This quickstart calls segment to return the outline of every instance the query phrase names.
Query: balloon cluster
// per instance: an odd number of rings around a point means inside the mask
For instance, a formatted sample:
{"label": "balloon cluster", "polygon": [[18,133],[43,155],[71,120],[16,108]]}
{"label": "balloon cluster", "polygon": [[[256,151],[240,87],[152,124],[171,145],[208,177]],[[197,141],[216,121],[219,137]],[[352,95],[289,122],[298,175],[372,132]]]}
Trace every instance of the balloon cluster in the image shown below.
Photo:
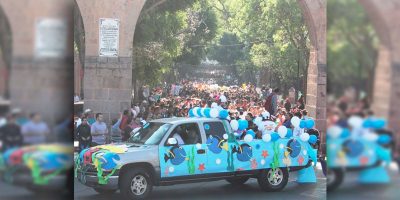
{"label": "balloon cluster", "polygon": [[216,118],[227,119],[229,115],[229,114],[228,110],[222,109],[220,110],[215,107],[213,108],[205,108],[195,107],[191,109],[190,109],[188,113],[189,117],[199,117]]}
{"label": "balloon cluster", "polygon": [[386,123],[386,120],[377,118],[370,118],[364,119],[360,117],[356,116],[352,116],[346,121],[351,129],[341,127],[336,125],[332,126],[327,129],[327,137],[333,139],[340,138],[344,139],[359,135],[362,138],[366,140],[376,142],[384,145],[390,143],[392,139],[390,135],[384,134],[380,135],[376,134],[373,130],[381,129],[385,127]]}
{"label": "balloon cluster", "polygon": [[315,121],[312,119],[300,119],[299,117],[295,116],[291,118],[291,124],[296,128],[302,129],[301,130],[300,139],[305,142],[307,141],[312,144],[315,144],[318,140],[318,139],[315,135],[311,135],[311,137],[308,133],[304,132],[304,129],[312,129],[315,125]]}

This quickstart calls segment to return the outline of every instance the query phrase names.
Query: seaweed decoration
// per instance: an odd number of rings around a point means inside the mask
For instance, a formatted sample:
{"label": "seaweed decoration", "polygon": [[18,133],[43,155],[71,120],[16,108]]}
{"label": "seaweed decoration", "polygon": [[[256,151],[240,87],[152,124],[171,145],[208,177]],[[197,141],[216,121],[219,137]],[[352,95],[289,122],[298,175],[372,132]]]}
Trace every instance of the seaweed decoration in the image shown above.
{"label": "seaweed decoration", "polygon": [[114,167],[108,175],[103,176],[104,170],[102,166],[101,158],[102,159],[104,159],[104,157],[103,157],[105,154],[110,152],[111,151],[104,150],[100,150],[92,154],[92,158],[93,162],[94,165],[97,170],[98,183],[101,184],[107,184],[109,177],[113,175],[117,169],[118,170],[120,167],[120,165],[117,165],[117,167]]}
{"label": "seaweed decoration", "polygon": [[274,142],[273,145],[274,152],[273,155],[273,162],[271,164],[271,168],[274,170],[280,166],[279,159],[279,151],[278,146],[276,142]]}
{"label": "seaweed decoration", "polygon": [[189,174],[194,174],[195,172],[195,162],[194,164],[195,158],[195,148],[193,145],[192,148],[188,156],[188,170]]}

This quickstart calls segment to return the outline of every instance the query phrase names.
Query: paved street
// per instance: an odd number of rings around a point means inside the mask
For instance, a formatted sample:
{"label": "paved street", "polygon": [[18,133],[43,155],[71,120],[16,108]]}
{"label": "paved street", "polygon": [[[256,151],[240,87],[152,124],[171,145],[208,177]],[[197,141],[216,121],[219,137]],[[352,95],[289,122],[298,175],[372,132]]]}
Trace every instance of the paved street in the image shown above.
{"label": "paved street", "polygon": [[[266,193],[261,191],[257,183],[256,179],[250,179],[244,186],[233,186],[225,181],[206,182],[189,184],[175,185],[171,186],[155,187],[150,198],[153,199],[217,199],[227,199],[231,200],[238,199],[242,200],[245,199],[260,199],[268,197],[269,200],[278,199],[280,200],[285,199],[300,199],[321,200],[326,199],[326,179],[323,175],[321,170],[317,169],[318,184],[305,184],[301,185],[295,182],[296,173],[291,173],[288,185],[282,192],[276,193]],[[121,197],[119,193],[108,195],[99,195],[92,189],[81,184],[76,179],[75,184],[75,192],[74,196],[76,200],[101,200],[120,199]]]}
{"label": "paved street", "polygon": [[387,185],[378,185],[374,184],[368,185],[362,185],[357,182],[358,177],[358,173],[354,172],[346,173],[344,181],[342,185],[336,190],[334,192],[328,193],[328,199],[331,200],[359,200],[357,199],[364,200],[368,199],[385,200],[394,200],[400,198],[400,174],[396,166],[392,164],[392,168],[389,171],[391,179],[391,184]]}

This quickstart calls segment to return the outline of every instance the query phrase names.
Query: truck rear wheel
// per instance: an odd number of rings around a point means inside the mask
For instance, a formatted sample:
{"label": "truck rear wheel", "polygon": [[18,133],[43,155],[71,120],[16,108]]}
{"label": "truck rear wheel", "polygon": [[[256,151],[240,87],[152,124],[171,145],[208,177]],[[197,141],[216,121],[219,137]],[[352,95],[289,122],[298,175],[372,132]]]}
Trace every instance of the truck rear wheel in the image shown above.
{"label": "truck rear wheel", "polygon": [[288,182],[288,178],[289,174],[287,168],[276,168],[275,170],[273,169],[266,169],[262,171],[258,177],[258,183],[261,189],[268,192],[275,192],[280,191],[286,186]]}
{"label": "truck rear wheel", "polygon": [[249,177],[237,177],[233,178],[227,178],[226,181],[233,185],[241,185],[248,181],[249,179]]}
{"label": "truck rear wheel", "polygon": [[148,197],[152,191],[153,185],[150,173],[149,174],[146,170],[140,169],[130,169],[120,176],[122,178],[120,183],[120,187],[121,193],[125,199],[129,200],[144,199]]}
{"label": "truck rear wheel", "polygon": [[344,170],[342,169],[328,169],[327,178],[327,188],[328,192],[332,191],[338,188],[342,182],[344,177]]}

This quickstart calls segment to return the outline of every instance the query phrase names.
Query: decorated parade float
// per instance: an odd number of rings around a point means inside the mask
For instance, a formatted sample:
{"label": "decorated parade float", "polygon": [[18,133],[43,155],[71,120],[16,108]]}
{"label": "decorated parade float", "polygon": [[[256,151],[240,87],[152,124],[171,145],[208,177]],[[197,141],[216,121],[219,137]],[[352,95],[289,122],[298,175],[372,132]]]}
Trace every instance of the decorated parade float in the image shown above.
{"label": "decorated parade float", "polygon": [[40,145],[32,145],[9,149],[2,153],[0,153],[0,178],[5,182],[24,187],[33,191],[36,192],[62,191],[68,188],[72,187],[73,180],[71,179],[73,168],[73,149],[69,145],[63,144],[42,144]]}
{"label": "decorated parade float", "polygon": [[250,178],[256,178],[262,190],[267,191],[280,191],[286,186],[290,171],[297,171],[297,183],[316,183],[317,179],[313,167],[317,162],[317,151],[312,145],[318,142],[318,137],[307,133],[307,129],[312,129],[315,124],[313,119],[302,120],[294,116],[291,121],[294,129],[283,126],[277,127],[277,122],[269,120],[269,113],[264,113],[253,120],[258,127],[256,132],[248,128],[248,121],[243,119],[235,120],[230,120],[228,110],[213,108],[197,108],[190,109],[188,118],[168,118],[152,120],[138,130],[134,130],[130,139],[126,142],[97,146],[82,150],[75,160],[75,175],[81,183],[91,187],[99,193],[111,193],[121,189],[121,194],[127,199],[137,199],[146,198],[151,192],[153,186],[158,186],[202,181],[225,180],[232,184],[243,184]]}
{"label": "decorated parade float", "polygon": [[363,184],[385,184],[391,182],[386,168],[391,161],[392,157],[392,149],[394,146],[392,136],[389,131],[385,130],[386,121],[382,119],[371,117],[364,119],[360,117],[353,116],[347,120],[348,128],[336,125],[327,129],[327,150],[328,180],[327,187],[329,191],[335,190],[343,182],[346,172],[356,172],[359,174],[358,181]]}

